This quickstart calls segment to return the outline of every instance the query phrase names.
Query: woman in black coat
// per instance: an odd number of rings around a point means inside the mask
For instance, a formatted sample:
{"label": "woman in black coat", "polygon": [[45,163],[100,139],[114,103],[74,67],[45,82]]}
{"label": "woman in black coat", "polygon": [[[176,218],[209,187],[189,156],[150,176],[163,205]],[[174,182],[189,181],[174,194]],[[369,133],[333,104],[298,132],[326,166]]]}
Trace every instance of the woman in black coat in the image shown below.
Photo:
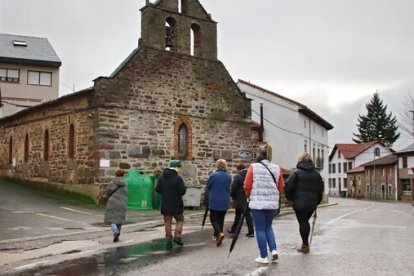
{"label": "woman in black coat", "polygon": [[247,232],[246,237],[254,237],[254,229],[249,207],[247,205],[247,198],[245,194],[244,187],[244,180],[247,173],[247,169],[243,163],[240,163],[237,167],[238,173],[233,177],[233,181],[231,187],[231,196],[233,200],[233,206],[235,209],[235,216],[233,224],[231,228],[226,231],[231,234],[235,233],[236,228],[240,221],[242,213],[245,216],[248,229],[248,234]]}
{"label": "woman in black coat", "polygon": [[297,168],[288,178],[285,185],[285,197],[293,202],[293,206],[299,225],[299,229],[302,241],[302,246],[298,248],[298,252],[305,253],[309,253],[310,249],[308,240],[310,231],[309,219],[315,211],[317,206],[321,202],[323,194],[324,186],[321,176],[315,169],[314,164],[310,155],[306,153],[303,153],[298,160]]}

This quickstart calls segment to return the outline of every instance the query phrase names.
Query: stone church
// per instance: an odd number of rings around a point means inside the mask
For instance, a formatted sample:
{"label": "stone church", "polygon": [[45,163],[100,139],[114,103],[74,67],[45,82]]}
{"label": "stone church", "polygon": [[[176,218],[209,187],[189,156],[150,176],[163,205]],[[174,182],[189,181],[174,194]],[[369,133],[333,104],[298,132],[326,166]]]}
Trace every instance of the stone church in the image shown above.
{"label": "stone church", "polygon": [[215,169],[215,161],[221,157],[229,162],[229,171],[234,171],[237,163],[251,160],[258,134],[257,127],[253,126],[250,117],[250,101],[239,89],[224,66],[217,58],[217,24],[197,0],[159,0],[154,3],[147,2],[141,10],[141,37],[136,48],[109,77],[97,77],[92,87],[25,110],[0,120],[0,137],[2,141],[0,151],[0,171],[3,175],[58,185],[66,189],[84,192],[96,198],[105,185],[112,179],[117,168],[128,170],[135,168],[152,175],[163,170],[171,158],[182,160],[184,164],[182,172],[187,184],[204,184],[210,172]]}

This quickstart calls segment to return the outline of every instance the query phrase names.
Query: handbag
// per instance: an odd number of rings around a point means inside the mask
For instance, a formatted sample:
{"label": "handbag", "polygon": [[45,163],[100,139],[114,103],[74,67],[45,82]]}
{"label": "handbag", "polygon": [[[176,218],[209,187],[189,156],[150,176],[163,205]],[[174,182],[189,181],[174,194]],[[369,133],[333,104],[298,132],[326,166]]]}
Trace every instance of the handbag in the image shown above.
{"label": "handbag", "polygon": [[[277,183],[276,179],[274,175],[271,171],[264,163],[260,162],[257,162],[261,164],[268,170],[272,177],[276,185],[277,188]],[[279,192],[279,207],[280,208],[276,209],[276,213],[275,216],[279,215],[280,214],[281,202],[281,196]]]}

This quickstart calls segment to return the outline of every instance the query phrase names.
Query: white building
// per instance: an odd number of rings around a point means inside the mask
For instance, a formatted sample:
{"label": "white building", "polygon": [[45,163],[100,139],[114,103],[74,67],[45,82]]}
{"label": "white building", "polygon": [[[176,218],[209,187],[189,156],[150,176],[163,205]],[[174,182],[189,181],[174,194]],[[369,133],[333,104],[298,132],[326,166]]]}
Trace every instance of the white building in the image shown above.
{"label": "white building", "polygon": [[24,36],[5,34],[0,34],[0,88],[1,92],[0,99],[0,118],[11,115],[28,107],[34,106],[46,101],[52,100],[58,98],[59,94],[59,69],[62,63],[47,38],[43,38]]}
{"label": "white building", "polygon": [[[328,157],[328,131],[334,127],[328,122],[304,105],[295,101],[250,83],[242,80],[238,80],[238,86],[242,92],[246,93],[246,96],[252,100],[251,107],[252,107],[251,116],[252,120],[260,124],[263,121],[263,140],[270,143],[273,149],[273,161],[286,169],[291,169],[296,167],[298,156],[304,152],[310,153],[325,182],[325,194],[329,193],[326,179],[328,179],[328,162],[324,162]],[[261,109],[264,117],[261,121]]]}
{"label": "white building", "polygon": [[386,147],[383,143],[376,141],[358,144],[354,143],[350,144],[340,143],[335,145],[329,156],[329,179],[328,183],[329,187],[329,196],[341,196],[346,197],[348,184],[347,177],[347,171],[373,160],[389,155],[394,152],[392,149]]}

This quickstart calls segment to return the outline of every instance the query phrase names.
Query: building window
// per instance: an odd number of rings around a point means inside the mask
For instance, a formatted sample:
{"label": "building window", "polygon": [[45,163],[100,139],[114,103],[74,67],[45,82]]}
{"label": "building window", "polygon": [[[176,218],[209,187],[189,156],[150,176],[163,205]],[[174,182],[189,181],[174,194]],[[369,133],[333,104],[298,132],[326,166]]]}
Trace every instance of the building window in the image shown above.
{"label": "building window", "polygon": [[332,179],[332,188],[335,189],[336,187],[336,179],[334,179],[336,178]]}
{"label": "building window", "polygon": [[343,181],[344,188],[347,188],[347,178],[344,178]]}
{"label": "building window", "polygon": [[20,70],[16,69],[4,68],[0,68],[0,81],[4,82],[8,82],[19,83],[20,77]]}
{"label": "building window", "polygon": [[370,193],[370,186],[368,183],[366,186],[366,193]]}
{"label": "building window", "polygon": [[351,170],[352,168],[352,162],[348,162],[348,170]]}
{"label": "building window", "polygon": [[341,173],[341,163],[338,162],[338,173]]}
{"label": "building window", "polygon": [[29,71],[28,74],[28,84],[31,85],[50,86],[52,85],[52,73],[48,72]]}
{"label": "building window", "polygon": [[45,130],[44,139],[44,161],[48,161],[49,159],[49,133],[47,129]]}
{"label": "building window", "polygon": [[70,159],[74,159],[75,155],[75,129],[73,124],[71,124],[69,129],[68,152],[68,158]]}
{"label": "building window", "polygon": [[28,162],[29,156],[29,137],[27,133],[25,137],[24,148],[24,162]]}
{"label": "building window", "polygon": [[345,163],[347,162],[343,163],[343,172],[346,173],[347,171],[347,163]]}
{"label": "building window", "polygon": [[191,158],[192,154],[192,130],[190,121],[186,118],[182,118],[184,119],[180,119],[176,120],[174,130],[174,148],[175,156],[180,159],[186,159]]}
{"label": "building window", "polygon": [[334,164],[332,164],[332,173],[336,173],[336,165]]}
{"label": "building window", "polygon": [[328,181],[329,187],[330,189],[332,184],[331,182],[331,178],[329,178],[329,183]]}
{"label": "building window", "polygon": [[316,146],[314,142],[313,144],[312,153],[312,159],[315,160],[317,159],[315,159],[316,155],[316,148],[315,150]]}
{"label": "building window", "polygon": [[191,47],[190,54],[193,56],[201,56],[201,34],[200,27],[196,24],[192,24],[191,27],[190,42]]}
{"label": "building window", "polygon": [[9,140],[9,150],[8,163],[11,164],[12,164],[13,160],[13,152],[12,154],[13,146],[13,140],[12,135]]}
{"label": "building window", "polygon": [[388,194],[392,194],[392,185],[388,185]]}
{"label": "building window", "polygon": [[402,158],[402,166],[403,168],[407,168],[408,167],[407,164],[407,157],[406,156]]}
{"label": "building window", "polygon": [[187,151],[188,153],[187,146],[187,128],[185,124],[183,122],[179,128],[179,147],[178,145],[179,151],[178,149],[179,155],[180,157],[184,157],[187,156]]}

